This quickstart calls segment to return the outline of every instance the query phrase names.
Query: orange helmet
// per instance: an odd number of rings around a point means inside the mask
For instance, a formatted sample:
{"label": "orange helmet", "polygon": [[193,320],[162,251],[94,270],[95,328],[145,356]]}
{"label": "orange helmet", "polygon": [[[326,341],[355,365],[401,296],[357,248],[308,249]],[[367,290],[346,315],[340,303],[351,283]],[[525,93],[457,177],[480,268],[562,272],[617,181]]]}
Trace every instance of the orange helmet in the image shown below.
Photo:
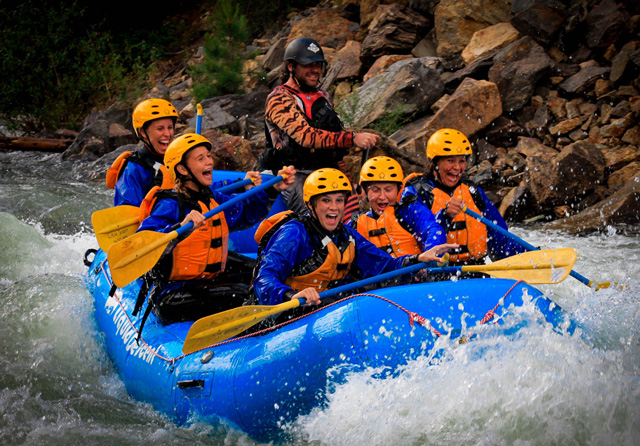
{"label": "orange helmet", "polygon": [[140,129],[142,129],[147,123],[157,119],[167,118],[171,118],[175,123],[178,118],[178,113],[173,105],[169,101],[158,98],[152,98],[140,102],[135,108],[132,115],[132,122],[134,130],[139,139],[141,138]]}
{"label": "orange helmet", "polygon": [[164,164],[173,180],[175,181],[177,175],[176,166],[181,163],[185,154],[191,149],[201,145],[205,146],[210,150],[212,149],[212,145],[206,138],[201,135],[193,133],[187,133],[173,140],[168,147],[164,155]]}
{"label": "orange helmet", "polygon": [[457,130],[447,128],[436,131],[428,140],[426,151],[427,158],[432,159],[437,156],[472,155],[472,150],[467,137],[462,133]]}
{"label": "orange helmet", "polygon": [[330,168],[322,168],[311,173],[305,181],[303,188],[303,199],[305,203],[308,203],[313,196],[340,191],[346,192],[349,196],[352,191],[352,187],[346,175],[342,172],[336,169]]}
{"label": "orange helmet", "polygon": [[361,170],[360,177],[360,184],[367,182],[393,182],[402,183],[404,178],[402,167],[400,165],[396,160],[385,156],[377,156],[366,161]]}

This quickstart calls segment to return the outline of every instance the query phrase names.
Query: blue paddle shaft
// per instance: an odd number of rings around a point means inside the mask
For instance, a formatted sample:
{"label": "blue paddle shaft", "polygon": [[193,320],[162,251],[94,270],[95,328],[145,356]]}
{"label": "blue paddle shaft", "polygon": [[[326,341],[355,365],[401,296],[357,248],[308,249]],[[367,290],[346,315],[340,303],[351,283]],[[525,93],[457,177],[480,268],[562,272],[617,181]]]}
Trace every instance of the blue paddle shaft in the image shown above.
{"label": "blue paddle shaft", "polygon": [[[235,205],[237,202],[242,201],[274,185],[282,181],[285,178],[281,175],[274,178],[239,195],[220,205],[204,214],[205,220]],[[194,225],[192,221],[175,230],[178,236],[192,229]]]}
{"label": "blue paddle shaft", "polygon": [[[499,232],[505,236],[518,243],[522,246],[531,251],[536,251],[540,249],[534,246],[501,227],[483,216],[465,207],[464,212],[469,215],[481,222],[487,226]],[[587,286],[591,286],[591,281],[585,277],[578,273],[572,270],[569,274]]]}
{"label": "blue paddle shaft", "polygon": [[201,134],[202,122],[203,116],[200,114],[198,114],[196,120],[196,129],[195,133],[200,134]]}
{"label": "blue paddle shaft", "polygon": [[[354,289],[386,280],[406,274],[412,274],[424,269],[430,274],[437,273],[454,273],[462,270],[462,266],[440,267],[427,268],[427,263],[419,263],[391,271],[358,281],[320,292],[319,295],[321,299],[333,296],[345,292],[351,291]],[[306,298],[299,298],[300,305],[302,305],[306,302]]]}
{"label": "blue paddle shaft", "polygon": [[247,178],[240,181],[234,182],[216,189],[216,192],[225,193],[232,191],[245,186],[251,184],[252,180]]}

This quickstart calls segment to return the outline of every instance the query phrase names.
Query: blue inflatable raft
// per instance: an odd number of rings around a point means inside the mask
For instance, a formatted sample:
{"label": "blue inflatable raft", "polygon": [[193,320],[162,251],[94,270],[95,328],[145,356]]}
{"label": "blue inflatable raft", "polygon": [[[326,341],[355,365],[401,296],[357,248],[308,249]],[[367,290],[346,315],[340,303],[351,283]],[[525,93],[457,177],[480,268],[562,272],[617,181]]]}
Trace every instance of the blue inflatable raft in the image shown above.
{"label": "blue inflatable raft", "polygon": [[135,399],[149,403],[157,410],[167,414],[181,424],[194,420],[216,423],[227,423],[261,442],[276,439],[282,434],[281,426],[323,404],[325,391],[330,383],[343,381],[346,373],[373,367],[385,366],[392,370],[422,355],[429,355],[440,335],[460,336],[464,325],[469,326],[498,320],[510,305],[521,306],[524,300],[533,299],[547,320],[557,325],[564,320],[563,312],[536,289],[524,283],[503,279],[476,279],[418,284],[379,289],[369,294],[350,297],[265,334],[233,339],[187,355],[182,354],[183,343],[192,322],[183,322],[162,326],[151,313],[146,322],[140,342],[136,341],[141,315],[132,316],[139,288],[137,280],[109,297],[112,283],[105,252],[97,251],[85,281],[95,300],[98,329],[104,333],[106,348],[130,395]]}
{"label": "blue inflatable raft", "polygon": [[[109,296],[113,284],[105,251],[98,250],[90,264],[85,283],[95,299],[96,315],[99,330],[104,333],[105,346],[129,394],[135,399],[149,403],[181,424],[193,421],[227,424],[246,433],[258,441],[282,440],[284,425],[325,402],[325,394],[332,384],[343,382],[347,374],[365,369],[383,367],[392,371],[418,357],[434,355],[434,345],[439,336],[461,337],[466,327],[499,321],[510,306],[520,306],[526,301],[533,301],[546,320],[557,326],[566,320],[564,313],[538,290],[522,282],[504,279],[474,279],[416,284],[378,289],[369,293],[349,297],[270,331],[234,338],[189,354],[183,354],[182,347],[192,322],[180,322],[163,326],[151,312],[145,323],[142,338],[137,340],[144,311],[132,316],[141,281],[137,280]],[[231,234],[230,248],[248,255],[255,253],[254,228]],[[229,172],[219,173],[218,179],[239,179],[244,174]],[[276,202],[271,213],[284,209],[282,203]]]}

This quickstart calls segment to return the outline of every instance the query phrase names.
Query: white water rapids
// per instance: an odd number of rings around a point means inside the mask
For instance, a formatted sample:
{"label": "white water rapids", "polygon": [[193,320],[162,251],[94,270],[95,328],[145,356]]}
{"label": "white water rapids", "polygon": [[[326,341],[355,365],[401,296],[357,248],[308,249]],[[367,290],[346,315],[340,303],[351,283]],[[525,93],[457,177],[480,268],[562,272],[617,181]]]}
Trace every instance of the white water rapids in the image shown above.
{"label": "white water rapids", "polygon": [[[514,334],[508,329],[522,320],[535,319],[533,306],[520,308],[507,318],[504,325],[482,327],[475,341],[461,345],[442,339],[445,355],[435,364],[424,358],[412,362],[392,378],[377,379],[375,370],[351,376],[346,383],[331,387],[328,404],[288,426],[293,436],[292,444],[335,445],[440,445],[444,444],[513,445],[635,445],[640,435],[640,243],[637,227],[581,237],[516,226],[511,231],[537,247],[575,247],[579,256],[574,270],[597,282],[616,281],[627,287],[594,291],[569,276],[562,284],[539,286],[581,326],[576,334],[562,334],[541,323],[529,324]],[[55,158],[31,154],[0,154],[0,366],[0,444],[87,444],[98,445],[177,444],[247,445],[255,443],[239,431],[199,424],[179,426],[150,407],[129,397],[107,356],[93,317],[93,300],[81,282],[86,269],[81,259],[86,249],[97,247],[90,223],[91,212],[111,205],[112,194],[100,183],[87,182]]]}

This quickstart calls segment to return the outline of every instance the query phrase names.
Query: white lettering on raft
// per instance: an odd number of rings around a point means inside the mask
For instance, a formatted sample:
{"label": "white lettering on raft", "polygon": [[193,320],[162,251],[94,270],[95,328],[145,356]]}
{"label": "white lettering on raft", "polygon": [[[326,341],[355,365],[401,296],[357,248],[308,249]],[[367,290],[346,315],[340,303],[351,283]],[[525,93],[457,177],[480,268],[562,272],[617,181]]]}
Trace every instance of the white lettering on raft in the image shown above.
{"label": "white lettering on raft", "polygon": [[137,336],[137,331],[132,327],[126,314],[118,302],[114,297],[109,297],[105,303],[105,310],[107,315],[111,315],[116,328],[115,335],[122,339],[125,349],[131,356],[139,358],[151,365],[155,358],[154,352],[144,343],[138,344],[136,340]]}

